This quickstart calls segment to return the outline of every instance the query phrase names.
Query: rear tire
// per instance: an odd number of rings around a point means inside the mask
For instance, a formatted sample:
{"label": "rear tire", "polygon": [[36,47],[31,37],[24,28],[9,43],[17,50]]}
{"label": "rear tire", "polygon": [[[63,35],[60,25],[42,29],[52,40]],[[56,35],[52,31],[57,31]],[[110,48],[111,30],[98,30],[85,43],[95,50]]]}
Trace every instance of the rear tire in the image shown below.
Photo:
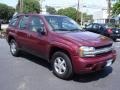
{"label": "rear tire", "polygon": [[14,39],[10,40],[10,44],[9,42],[10,47],[10,51],[12,55],[16,57],[19,56],[20,50],[19,51],[18,46],[15,40]]}
{"label": "rear tire", "polygon": [[112,38],[114,42],[118,39],[115,38]]}
{"label": "rear tire", "polygon": [[73,71],[71,61],[67,54],[66,54],[62,52],[56,52],[52,57],[52,69],[54,74],[58,77],[62,79],[65,79],[66,80],[71,78],[73,74]]}

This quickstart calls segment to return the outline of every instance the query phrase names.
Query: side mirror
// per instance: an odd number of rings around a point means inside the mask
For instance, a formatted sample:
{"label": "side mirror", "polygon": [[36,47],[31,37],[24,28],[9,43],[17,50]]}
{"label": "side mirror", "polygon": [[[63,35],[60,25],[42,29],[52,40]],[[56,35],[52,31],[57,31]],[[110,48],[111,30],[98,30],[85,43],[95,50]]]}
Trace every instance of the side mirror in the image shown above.
{"label": "side mirror", "polygon": [[44,35],[45,35],[45,31],[44,27],[42,28],[41,29],[41,34]]}
{"label": "side mirror", "polygon": [[37,32],[43,35],[45,35],[45,32],[44,25],[41,25],[41,27],[37,29]]}

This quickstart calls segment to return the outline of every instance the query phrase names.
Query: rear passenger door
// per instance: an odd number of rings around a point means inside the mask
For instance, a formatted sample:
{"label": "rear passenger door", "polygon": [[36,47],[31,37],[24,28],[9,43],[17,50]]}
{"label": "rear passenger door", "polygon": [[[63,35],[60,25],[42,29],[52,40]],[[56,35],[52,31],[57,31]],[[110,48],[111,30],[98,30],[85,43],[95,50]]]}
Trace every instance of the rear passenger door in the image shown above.
{"label": "rear passenger door", "polygon": [[7,35],[10,35],[8,33],[12,34],[14,37],[16,34],[17,29],[18,31],[17,27],[20,16],[15,16],[10,20],[9,27],[7,29]]}
{"label": "rear passenger door", "polygon": [[28,40],[28,32],[27,28],[28,30],[29,16],[28,15],[24,15],[22,16],[21,17],[18,25],[18,29],[16,33],[17,33],[17,39],[21,48],[25,50],[27,50],[27,48],[28,44],[27,46]]}

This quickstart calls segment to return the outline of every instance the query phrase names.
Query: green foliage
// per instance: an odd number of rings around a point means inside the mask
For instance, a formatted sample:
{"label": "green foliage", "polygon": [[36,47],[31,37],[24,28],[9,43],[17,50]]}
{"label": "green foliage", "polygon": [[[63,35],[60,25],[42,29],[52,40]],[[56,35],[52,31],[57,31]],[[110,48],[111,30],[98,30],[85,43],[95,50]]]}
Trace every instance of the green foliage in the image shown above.
{"label": "green foliage", "polygon": [[115,15],[119,15],[120,13],[120,0],[117,0],[119,1],[115,3],[112,8],[112,14]]}
{"label": "green foliage", "polygon": [[56,14],[57,12],[55,8],[50,6],[46,6],[46,11],[50,14]]}
{"label": "green foliage", "polygon": [[85,13],[83,13],[83,21],[86,22],[91,21],[92,23],[93,19],[93,15],[88,15]]}
{"label": "green foliage", "polygon": [[[41,0],[23,0],[23,13],[40,13],[41,9],[39,1]],[[20,0],[19,1],[16,7],[17,12],[20,13]]]}
{"label": "green foliage", "polygon": [[8,21],[13,15],[15,11],[16,10],[12,7],[8,6],[4,4],[1,4],[0,2],[0,19],[2,19],[6,21]]}
{"label": "green foliage", "polygon": [[[69,7],[70,8],[60,9],[58,11],[59,16],[60,15],[64,15],[69,17],[75,20],[77,19],[78,21],[76,22],[80,22],[81,20],[81,12],[78,12],[78,17],[77,14],[77,10],[75,8]],[[84,22],[88,22],[88,20],[92,21],[93,20],[93,16],[92,15],[88,15],[85,13],[83,13],[83,20]]]}
{"label": "green foliage", "polygon": [[[64,15],[70,17],[75,20],[76,20],[77,12],[78,11],[74,8],[70,7],[69,8],[61,9],[58,10],[58,14],[60,15]],[[79,13],[80,13],[80,12],[79,11]]]}

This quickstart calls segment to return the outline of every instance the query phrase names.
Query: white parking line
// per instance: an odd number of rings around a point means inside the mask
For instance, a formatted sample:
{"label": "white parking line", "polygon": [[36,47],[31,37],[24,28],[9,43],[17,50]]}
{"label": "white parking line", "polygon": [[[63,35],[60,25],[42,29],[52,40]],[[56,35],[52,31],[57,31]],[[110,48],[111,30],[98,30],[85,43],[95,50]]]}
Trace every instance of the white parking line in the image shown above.
{"label": "white parking line", "polygon": [[120,48],[120,42],[114,42],[113,45],[115,48]]}
{"label": "white parking line", "polygon": [[116,48],[120,48],[120,46],[115,46]]}

